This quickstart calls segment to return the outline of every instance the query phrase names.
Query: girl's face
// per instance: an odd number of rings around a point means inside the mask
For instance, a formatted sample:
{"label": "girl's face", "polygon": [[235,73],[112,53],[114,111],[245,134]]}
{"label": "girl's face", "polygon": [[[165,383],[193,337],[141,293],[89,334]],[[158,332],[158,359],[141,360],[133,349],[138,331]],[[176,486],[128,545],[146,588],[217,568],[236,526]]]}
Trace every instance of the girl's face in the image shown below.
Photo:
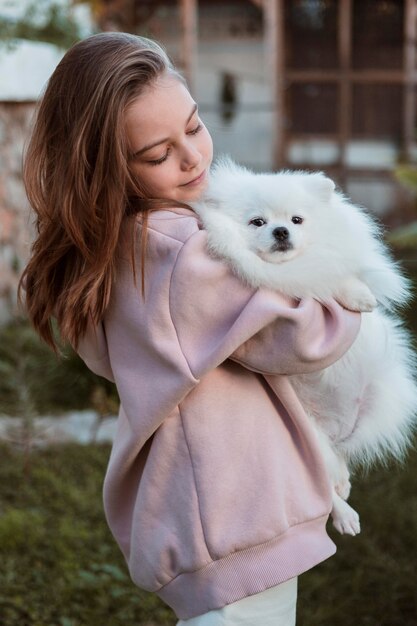
{"label": "girl's face", "polygon": [[167,198],[187,203],[199,199],[207,184],[208,171],[213,157],[212,141],[208,131],[199,118],[196,104],[185,86],[173,76],[163,75],[150,87],[127,109],[125,119],[127,139],[130,152],[130,169],[145,189],[148,197],[155,198]]}

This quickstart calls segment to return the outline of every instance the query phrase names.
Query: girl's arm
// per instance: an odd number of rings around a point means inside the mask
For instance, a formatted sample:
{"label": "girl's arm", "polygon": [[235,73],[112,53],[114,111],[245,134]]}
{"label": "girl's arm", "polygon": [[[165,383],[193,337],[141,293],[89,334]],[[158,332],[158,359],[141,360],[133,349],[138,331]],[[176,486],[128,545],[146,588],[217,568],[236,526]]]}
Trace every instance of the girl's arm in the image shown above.
{"label": "girl's arm", "polygon": [[[184,226],[179,229],[178,238],[153,229],[149,232],[145,300],[140,291],[140,285],[134,286],[129,261],[123,262],[114,285],[114,292],[103,322],[88,331],[80,342],[77,351],[92,371],[115,382],[127,420],[120,435],[129,440],[131,429],[135,440],[135,451],[139,449],[205,375],[230,357],[257,372],[288,374],[321,369],[339,358],[354,340],[359,329],[360,314],[348,312],[333,302],[323,306],[311,299],[296,301],[266,289],[254,289],[243,284],[231,271],[226,263],[211,258],[207,252],[205,231],[196,231],[195,220],[190,220],[190,232],[184,232]],[[168,220],[162,222],[160,228],[167,227]],[[126,454],[122,445],[120,455]]]}
{"label": "girl's arm", "polygon": [[[92,371],[112,381],[120,377],[119,386],[124,384],[120,372],[126,366],[130,374],[145,382],[148,371],[161,380],[164,368],[160,364],[171,362],[170,370],[171,380],[175,373],[187,382],[186,387],[194,384],[207,372],[229,358],[256,372],[267,374],[298,374],[323,369],[341,357],[354,341],[360,327],[360,314],[345,310],[333,300],[323,305],[311,298],[296,300],[268,289],[254,289],[243,284],[232,272],[226,263],[212,258],[206,251],[206,231],[196,231],[184,243],[153,233],[157,239],[161,237],[162,251],[167,245],[166,265],[160,260],[153,265],[150,258],[148,280],[152,289],[144,301],[133,285],[130,277],[117,283],[119,305],[107,314],[107,337],[103,323],[93,328],[82,338],[77,351]],[[111,343],[110,358],[108,342],[109,338]],[[156,255],[161,259],[159,248]]]}
{"label": "girl's arm", "polygon": [[[349,349],[357,335],[360,324],[360,314],[344,310],[334,299],[322,304],[311,298],[305,298],[295,302],[281,303],[277,298],[275,306],[283,311],[280,316],[242,344],[230,357],[251,370],[266,374],[301,374],[323,369],[335,362]],[[260,298],[267,298],[271,294],[259,293]]]}
{"label": "girl's arm", "polygon": [[311,298],[296,300],[265,288],[254,289],[245,285],[235,276],[224,261],[213,259],[207,252],[205,231],[199,231],[190,237],[180,251],[171,277],[170,298],[170,312],[182,351],[193,375],[197,378],[229,357],[255,372],[271,374],[292,374],[305,373],[325,368],[340,358],[349,348],[358,334],[360,323],[360,314],[345,310],[332,299],[324,305]]}

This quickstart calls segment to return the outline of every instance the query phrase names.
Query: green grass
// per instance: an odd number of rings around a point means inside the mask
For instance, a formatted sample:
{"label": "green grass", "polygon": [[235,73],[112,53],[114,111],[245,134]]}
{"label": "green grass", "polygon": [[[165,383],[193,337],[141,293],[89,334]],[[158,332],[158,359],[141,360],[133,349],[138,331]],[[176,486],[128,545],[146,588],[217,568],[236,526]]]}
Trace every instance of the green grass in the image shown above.
{"label": "green grass", "polygon": [[354,480],[350,503],[361,515],[361,534],[356,537],[338,535],[329,522],[328,531],[338,548],[336,555],[327,561],[300,577],[299,606],[299,626],[417,626],[417,585],[416,574],[417,552],[417,454],[415,448],[410,454],[404,466],[394,465],[373,470],[369,475],[359,476]]}
{"label": "green grass", "polygon": [[110,446],[83,446],[75,444],[50,447],[32,454],[29,479],[24,478],[22,454],[3,445],[0,449],[0,549],[1,558],[0,579],[0,626],[136,626],[148,624],[175,624],[175,616],[156,596],[139,590],[130,580],[123,558],[105,522],[101,497],[101,486],[110,451]]}
{"label": "green grass", "polygon": [[[109,445],[83,446],[75,444],[50,447],[32,452],[29,476],[25,478],[22,453],[4,445],[0,446],[0,626],[172,626],[177,622],[173,612],[154,595],[140,590],[131,582],[122,556],[105,522],[101,495],[102,483],[110,451]],[[358,477],[354,483],[351,501],[361,515],[362,533],[355,538],[339,535],[329,527],[329,532],[339,547],[336,555],[300,577],[297,626],[417,626],[417,610],[415,564],[417,552],[417,454],[413,451],[404,467],[395,466],[374,471],[366,477]]]}
{"label": "green grass", "polygon": [[0,412],[12,416],[26,416],[56,414],[61,414],[67,411],[94,408],[105,414],[118,412],[118,395],[114,384],[94,374],[88,369],[80,358],[70,347],[65,347],[63,359],[57,359],[49,347],[41,341],[26,319],[16,319],[7,325],[0,328]]}

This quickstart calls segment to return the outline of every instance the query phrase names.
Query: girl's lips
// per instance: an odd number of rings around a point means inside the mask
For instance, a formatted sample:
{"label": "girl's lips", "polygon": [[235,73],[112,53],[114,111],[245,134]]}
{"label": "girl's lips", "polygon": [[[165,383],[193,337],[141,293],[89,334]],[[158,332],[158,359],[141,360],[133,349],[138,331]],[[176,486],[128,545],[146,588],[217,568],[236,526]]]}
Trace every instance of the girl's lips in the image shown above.
{"label": "girl's lips", "polygon": [[193,187],[199,185],[205,179],[206,175],[206,170],[202,170],[204,171],[197,177],[189,182],[182,185],[179,186],[186,186]]}

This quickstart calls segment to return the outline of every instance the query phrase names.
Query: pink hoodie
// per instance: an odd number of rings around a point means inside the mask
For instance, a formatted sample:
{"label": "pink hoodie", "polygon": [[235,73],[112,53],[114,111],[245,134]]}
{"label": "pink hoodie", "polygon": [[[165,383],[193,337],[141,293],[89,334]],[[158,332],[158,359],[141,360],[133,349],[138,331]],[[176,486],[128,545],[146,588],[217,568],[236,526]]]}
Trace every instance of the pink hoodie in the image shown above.
{"label": "pink hoodie", "polygon": [[118,426],[104,483],[104,506],[108,524],[126,559],[132,579],[141,588],[157,593],[183,620],[226,605],[295,577],[336,552],[324,528],[331,508],[330,487],[314,430],[291,386],[290,375],[322,369],[334,362],[349,348],[359,331],[360,315],[346,311],[333,301],[323,306],[313,299],[295,301],[267,289],[253,289],[240,282],[223,262],[211,258],[206,251],[206,234],[192,210],[176,209],[156,211],[150,215],[144,301],[140,293],[140,267],[138,271],[138,289],[134,288],[129,258],[120,259],[111,300],[102,324],[86,333],[78,352],[92,371],[116,383],[121,402]]}

